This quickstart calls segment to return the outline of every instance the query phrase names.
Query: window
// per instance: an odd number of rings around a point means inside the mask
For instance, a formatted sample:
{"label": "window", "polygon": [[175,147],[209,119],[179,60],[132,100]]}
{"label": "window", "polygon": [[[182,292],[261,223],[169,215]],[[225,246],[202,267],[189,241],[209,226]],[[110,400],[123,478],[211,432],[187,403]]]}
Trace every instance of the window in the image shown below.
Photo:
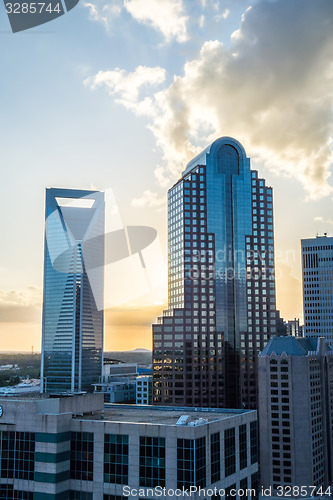
{"label": "window", "polygon": [[239,496],[240,498],[247,497],[247,491],[246,491],[248,487],[248,483],[247,476],[240,481],[240,485]]}
{"label": "window", "polygon": [[184,439],[177,439],[177,488],[183,488],[188,489],[192,486],[194,486],[194,440]]}
{"label": "window", "polygon": [[93,481],[93,447],[94,449],[93,433],[83,432],[71,432],[71,449],[70,472],[71,479],[86,480]]}
{"label": "window", "polygon": [[235,441],[235,428],[231,428],[233,429],[228,429],[224,431],[225,449],[225,476],[227,477],[232,474],[236,472],[236,464]]}
{"label": "window", "polygon": [[89,492],[84,492],[72,490],[71,489],[69,499],[72,500],[93,500],[93,494]]}
{"label": "window", "polygon": [[128,457],[129,453],[128,444],[128,435],[109,434],[105,434],[104,439],[104,482],[115,484],[128,484]]}
{"label": "window", "polygon": [[[236,484],[233,484],[225,489],[225,497],[223,498],[229,498],[234,499],[236,498],[235,493],[237,491],[236,488]],[[231,490],[233,490],[232,493],[231,495]]]}
{"label": "window", "polygon": [[16,490],[14,490],[13,485],[7,484],[3,484],[1,485],[0,486],[0,499],[11,500],[33,500],[33,493],[31,492]]}
{"label": "window", "polygon": [[255,495],[251,495],[251,498],[255,500],[259,498],[259,477],[258,472],[251,475],[251,489],[255,491]]}
{"label": "window", "polygon": [[165,438],[152,437],[148,437],[140,437],[140,457],[139,480],[139,485],[149,487],[165,486]]}
{"label": "window", "polygon": [[203,487],[206,485],[206,441],[205,437],[203,437],[195,440],[183,439],[177,439],[177,488],[183,488],[188,489],[192,486]]}
{"label": "window", "polygon": [[221,476],[220,469],[221,465],[220,460],[220,432],[211,435],[211,482],[212,484],[220,480]]}
{"label": "window", "polygon": [[251,464],[258,462],[258,436],[257,425],[257,421],[255,421],[250,423],[250,439],[251,459]]}
{"label": "window", "polygon": [[25,432],[3,431],[0,434],[0,452],[1,474],[1,478],[12,478],[34,480],[35,448],[35,433]]}
{"label": "window", "polygon": [[241,470],[247,467],[247,433],[246,424],[244,424],[239,427],[239,450],[240,468]]}
{"label": "window", "polygon": [[195,456],[196,486],[198,487],[206,487],[206,439],[207,438],[203,437],[195,440]]}

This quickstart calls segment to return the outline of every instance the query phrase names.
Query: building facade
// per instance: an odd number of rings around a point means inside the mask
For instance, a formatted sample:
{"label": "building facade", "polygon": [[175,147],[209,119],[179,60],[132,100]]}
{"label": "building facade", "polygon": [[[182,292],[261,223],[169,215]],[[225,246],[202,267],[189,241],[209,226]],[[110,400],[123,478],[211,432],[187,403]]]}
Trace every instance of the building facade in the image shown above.
{"label": "building facade", "polygon": [[44,271],[43,318],[41,376],[41,388],[42,392],[93,391],[92,384],[99,381],[102,369],[103,347],[103,309],[104,273],[104,193],[93,191],[83,191],[67,189],[46,189]]}
{"label": "building facade", "polygon": [[136,404],[143,405],[151,405],[152,403],[152,376],[150,375],[142,375],[137,377],[136,384]]}
{"label": "building facade", "polygon": [[[0,398],[0,449],[1,471],[0,491],[7,500],[17,499],[28,500],[119,500],[123,498],[161,498],[156,489],[166,488],[168,498],[180,497],[171,491],[202,487],[207,490],[216,489],[216,498],[228,498],[232,490],[242,491],[249,498],[256,498],[258,491],[258,449],[256,412],[245,410],[194,409],[165,407],[137,407],[133,405],[110,405],[104,410],[102,395],[82,394],[70,397],[30,398]],[[202,495],[192,489],[191,499],[210,498],[212,494]]]}
{"label": "building facade", "polygon": [[[259,356],[259,402],[261,482],[265,488],[272,487],[272,495],[277,494],[279,486],[291,486],[306,487],[313,486],[326,488],[333,484],[333,352],[324,338],[298,338],[288,337],[273,337]],[[307,490],[305,496],[312,494]]]}
{"label": "building facade", "polygon": [[137,364],[125,363],[115,360],[108,360],[104,359],[102,374],[102,376],[99,383],[94,385],[94,392],[102,392],[104,395],[104,399],[105,403],[136,403],[136,380],[138,375]]}
{"label": "building facade", "polygon": [[267,342],[272,334],[276,334],[276,323],[272,189],[250,169],[250,161],[240,143],[233,139],[226,137],[217,140],[188,164],[180,180],[168,191],[168,290],[169,306],[153,329],[153,350],[154,404],[240,408],[255,408],[257,403],[257,355]]}
{"label": "building facade", "polygon": [[292,320],[289,320],[287,323],[287,334],[291,336],[299,337],[303,337],[303,325],[300,324],[300,320],[296,318]]}
{"label": "building facade", "polygon": [[301,240],[302,256],[303,286],[304,328],[304,336],[311,337],[325,337],[329,343],[333,346],[333,244],[333,237],[324,236]]}

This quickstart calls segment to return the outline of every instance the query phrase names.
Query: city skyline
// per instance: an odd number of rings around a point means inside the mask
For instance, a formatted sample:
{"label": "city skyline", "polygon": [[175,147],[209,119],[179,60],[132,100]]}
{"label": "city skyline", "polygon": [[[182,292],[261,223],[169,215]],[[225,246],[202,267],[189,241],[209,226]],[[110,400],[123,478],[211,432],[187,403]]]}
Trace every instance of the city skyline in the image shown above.
{"label": "city skyline", "polygon": [[[157,229],[164,252],[166,278],[166,191],[177,179],[185,162],[218,137],[227,135],[239,138],[259,175],[274,189],[276,255],[278,259],[277,306],[285,319],[302,317],[302,295],[300,239],[332,232],[331,130],[332,76],[329,70],[333,54],[332,4],[331,0],[277,0],[273,2],[266,0],[159,0],[163,15],[163,24],[159,23],[160,11],[150,8],[148,0],[116,0],[111,6],[100,0],[80,4],[71,12],[46,26],[14,36],[10,31],[7,16],[0,16],[0,29],[7,48],[0,55],[4,77],[0,83],[2,115],[0,139],[2,219],[4,237],[0,251],[0,350],[40,351],[41,329],[44,188],[48,186],[83,189],[114,190],[125,225],[146,225]],[[151,348],[150,326],[166,304],[167,286],[153,293],[106,311],[105,350]]]}

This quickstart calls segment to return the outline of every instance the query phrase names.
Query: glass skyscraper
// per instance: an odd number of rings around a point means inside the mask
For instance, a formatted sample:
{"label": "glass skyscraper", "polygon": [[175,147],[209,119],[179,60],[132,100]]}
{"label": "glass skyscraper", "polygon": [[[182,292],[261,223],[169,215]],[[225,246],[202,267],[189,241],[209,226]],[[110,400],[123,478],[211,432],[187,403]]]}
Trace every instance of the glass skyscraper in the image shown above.
{"label": "glass skyscraper", "polygon": [[258,172],[250,170],[250,161],[240,143],[226,136],[217,140],[188,164],[180,180],[168,191],[168,287],[169,307],[153,328],[154,404],[240,408],[241,407],[255,408],[257,404],[257,356],[276,329],[273,220],[272,189],[265,186],[265,181],[258,178]]}
{"label": "glass skyscraper", "polygon": [[89,191],[66,189],[46,189],[44,272],[43,320],[41,374],[41,388],[42,392],[85,391],[93,391],[92,384],[97,383],[101,375],[103,358],[103,305],[104,283],[104,226],[105,222],[104,193],[96,191]]}

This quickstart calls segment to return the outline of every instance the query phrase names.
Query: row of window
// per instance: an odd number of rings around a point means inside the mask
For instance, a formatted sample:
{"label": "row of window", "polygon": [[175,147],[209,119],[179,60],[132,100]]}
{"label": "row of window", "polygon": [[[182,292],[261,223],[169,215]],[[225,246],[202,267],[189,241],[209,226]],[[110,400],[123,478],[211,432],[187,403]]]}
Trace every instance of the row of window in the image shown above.
{"label": "row of window", "polygon": [[[206,437],[193,440],[189,439],[177,439],[177,487],[206,486]],[[165,438],[157,437],[141,436],[139,451],[139,486],[147,487],[165,486],[166,472],[166,447]],[[128,484],[129,448],[128,435],[112,434],[105,434],[104,441],[104,482],[123,485]],[[71,440],[71,479],[93,481],[93,464],[94,460],[93,443],[93,433],[85,433],[73,432]],[[228,477],[236,472],[236,441],[235,428],[224,430],[224,476]],[[220,433],[216,433],[211,436],[210,446],[211,456],[211,475],[210,482],[213,484],[221,479],[221,454]],[[239,426],[239,443],[240,471],[248,466],[247,449],[247,424]],[[258,441],[257,422],[250,422],[250,459],[252,465],[258,462]]]}

